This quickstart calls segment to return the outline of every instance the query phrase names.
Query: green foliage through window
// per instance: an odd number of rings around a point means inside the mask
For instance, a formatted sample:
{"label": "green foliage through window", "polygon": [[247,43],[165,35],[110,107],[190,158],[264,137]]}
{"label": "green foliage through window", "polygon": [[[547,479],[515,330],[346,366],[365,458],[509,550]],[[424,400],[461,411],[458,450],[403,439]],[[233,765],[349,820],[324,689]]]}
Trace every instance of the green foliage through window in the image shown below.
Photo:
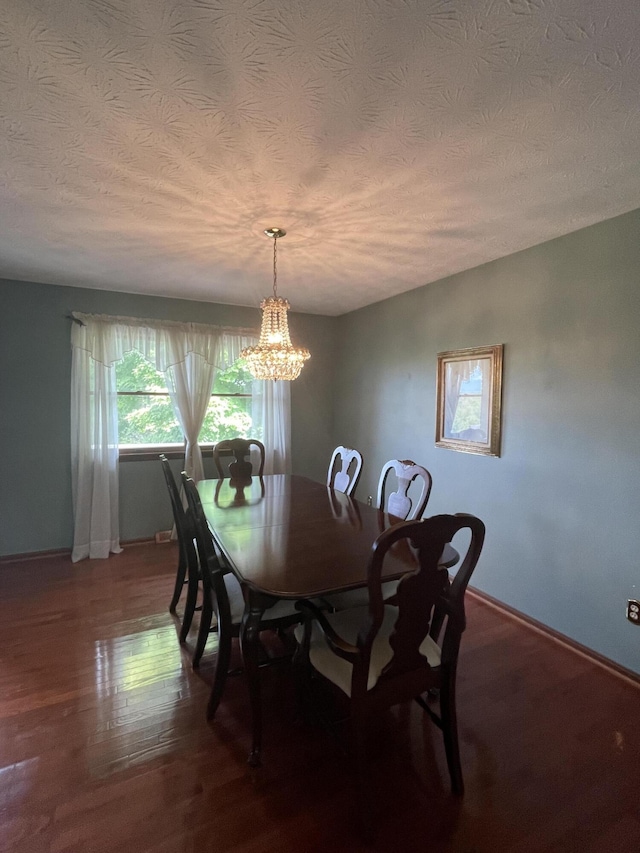
{"label": "green foliage through window", "polygon": [[452,435],[469,428],[480,428],[481,420],[481,396],[459,396],[454,419],[451,429]]}
{"label": "green foliage through window", "polygon": [[[182,430],[175,416],[163,375],[137,351],[131,351],[116,366],[116,386],[118,392],[119,446],[182,444],[184,440]],[[215,380],[213,393],[200,436],[200,443],[213,443],[226,438],[251,436],[254,432],[252,425],[250,396],[215,396],[228,394],[251,395],[251,376],[242,361],[238,360],[224,371],[219,371]],[[119,392],[148,392],[144,394],[128,395]]]}

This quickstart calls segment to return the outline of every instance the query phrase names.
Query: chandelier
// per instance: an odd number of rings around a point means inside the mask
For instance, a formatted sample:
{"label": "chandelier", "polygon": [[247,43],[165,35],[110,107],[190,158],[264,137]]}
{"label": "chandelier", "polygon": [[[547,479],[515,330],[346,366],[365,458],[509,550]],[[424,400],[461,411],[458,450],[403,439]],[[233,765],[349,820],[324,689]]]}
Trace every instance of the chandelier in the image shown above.
{"label": "chandelier", "polygon": [[290,305],[287,299],[277,296],[277,240],[285,236],[286,231],[280,228],[267,228],[264,233],[273,239],[273,296],[265,298],[260,305],[263,312],[259,342],[256,346],[244,348],[239,355],[245,359],[250,373],[258,380],[294,380],[299,376],[305,361],[311,357],[307,348],[297,348],[292,345],[289,332],[287,315]]}

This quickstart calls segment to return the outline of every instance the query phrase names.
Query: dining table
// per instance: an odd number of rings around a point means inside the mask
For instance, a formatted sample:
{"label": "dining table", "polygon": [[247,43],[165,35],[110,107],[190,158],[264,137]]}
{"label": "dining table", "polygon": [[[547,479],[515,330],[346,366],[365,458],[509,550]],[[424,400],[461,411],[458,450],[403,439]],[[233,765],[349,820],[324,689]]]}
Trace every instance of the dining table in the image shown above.
{"label": "dining table", "polygon": [[[334,593],[367,586],[367,568],[374,541],[385,528],[401,520],[304,476],[275,474],[241,480],[227,479],[203,480],[197,485],[205,515],[219,552],[242,586],[245,598],[245,610],[240,631],[240,647],[249,690],[252,724],[252,743],[248,763],[257,767],[261,761],[262,739],[262,713],[259,676],[260,626],[264,612],[280,599],[299,600],[320,599]],[[396,580],[415,568],[415,559],[409,546],[390,550],[383,567],[382,582]],[[457,551],[447,544],[440,561],[443,570],[455,565],[459,558]]]}

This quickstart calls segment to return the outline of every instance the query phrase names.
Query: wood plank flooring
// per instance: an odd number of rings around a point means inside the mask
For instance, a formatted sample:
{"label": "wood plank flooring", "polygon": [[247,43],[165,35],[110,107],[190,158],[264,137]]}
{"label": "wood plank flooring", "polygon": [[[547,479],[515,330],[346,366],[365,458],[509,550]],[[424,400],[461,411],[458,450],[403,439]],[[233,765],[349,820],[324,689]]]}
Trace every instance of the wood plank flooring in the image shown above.
{"label": "wood plank flooring", "polygon": [[[17,853],[251,853],[361,850],[353,796],[352,764],[339,743],[323,731],[296,722],[294,694],[287,665],[263,671],[265,708],[264,767],[253,772],[246,763],[249,741],[248,703],[243,677],[230,679],[216,720],[208,726],[204,714],[216,645],[213,637],[198,675],[190,669],[190,649],[178,646],[176,621],[167,613],[177,556],[173,545],[130,546],[119,556],[72,565],[67,557],[49,557],[0,567],[0,850]],[[400,706],[378,723],[370,735],[371,782],[377,824],[376,849],[384,851],[455,851],[459,853],[636,853],[640,848],[640,691],[478,601],[468,598],[468,621],[459,668],[459,722],[466,793],[461,800],[451,797],[440,734],[414,705]]]}

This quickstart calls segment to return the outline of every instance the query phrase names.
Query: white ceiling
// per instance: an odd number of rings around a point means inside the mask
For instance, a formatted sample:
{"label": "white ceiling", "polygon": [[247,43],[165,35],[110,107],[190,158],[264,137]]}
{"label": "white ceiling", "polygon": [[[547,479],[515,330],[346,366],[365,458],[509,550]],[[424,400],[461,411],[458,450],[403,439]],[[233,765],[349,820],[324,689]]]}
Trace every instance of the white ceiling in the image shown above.
{"label": "white ceiling", "polygon": [[4,0],[0,7],[0,277],[253,305],[271,290],[271,246],[261,229],[274,224],[290,232],[278,245],[279,291],[296,310],[334,314],[354,309],[640,206],[640,2],[629,0],[192,0]]}

